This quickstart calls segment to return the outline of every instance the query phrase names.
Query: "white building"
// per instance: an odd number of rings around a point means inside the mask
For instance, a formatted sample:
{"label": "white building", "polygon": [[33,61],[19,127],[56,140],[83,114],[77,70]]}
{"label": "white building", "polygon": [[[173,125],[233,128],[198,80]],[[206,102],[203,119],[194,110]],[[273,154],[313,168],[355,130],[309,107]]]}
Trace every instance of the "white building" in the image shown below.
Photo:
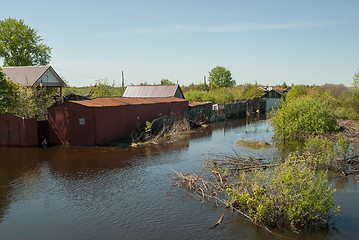
{"label": "white building", "polygon": [[60,95],[62,95],[62,87],[66,86],[65,82],[60,77],[51,66],[20,66],[16,67],[1,67],[2,71],[10,80],[23,86],[41,86],[52,88],[60,88]]}

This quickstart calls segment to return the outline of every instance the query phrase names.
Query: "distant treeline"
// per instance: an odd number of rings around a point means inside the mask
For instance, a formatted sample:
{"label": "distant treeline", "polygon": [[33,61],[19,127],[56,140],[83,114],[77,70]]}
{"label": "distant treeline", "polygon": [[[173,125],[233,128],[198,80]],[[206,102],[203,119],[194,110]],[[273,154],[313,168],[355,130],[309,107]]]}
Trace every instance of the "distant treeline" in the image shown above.
{"label": "distant treeline", "polygon": [[[257,84],[248,84],[240,85],[233,87],[222,87],[214,88],[210,89],[209,86],[201,83],[202,84],[191,84],[188,86],[181,86],[181,89],[186,99],[190,101],[206,102],[219,103],[227,103],[232,102],[239,99],[251,99],[255,97],[260,97],[266,93],[258,89],[259,85]],[[126,87],[118,87],[113,84],[109,84],[107,80],[98,80],[95,84],[91,86],[77,87],[65,87],[63,90],[63,95],[67,95],[72,93],[80,95],[85,95],[91,98],[102,97],[121,97],[125,91]],[[162,79],[159,84],[174,84],[174,83],[166,79]],[[143,83],[139,85],[148,85],[147,83]]]}

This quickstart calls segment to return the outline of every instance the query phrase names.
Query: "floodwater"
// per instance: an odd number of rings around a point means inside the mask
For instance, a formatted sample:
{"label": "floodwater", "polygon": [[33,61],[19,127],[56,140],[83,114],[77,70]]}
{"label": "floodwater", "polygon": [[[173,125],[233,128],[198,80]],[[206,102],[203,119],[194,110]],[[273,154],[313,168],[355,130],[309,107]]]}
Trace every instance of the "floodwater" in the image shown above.
{"label": "floodwater", "polygon": [[[0,147],[0,239],[259,239],[277,239],[277,237],[254,225],[237,214],[227,214],[222,224],[214,229],[209,228],[218,221],[224,209],[201,203],[185,195],[186,191],[174,186],[175,173],[171,169],[184,173],[200,171],[208,154],[232,154],[281,157],[283,153],[274,148],[256,151],[237,146],[236,141],[240,139],[266,141],[270,142],[273,133],[270,124],[264,121],[257,121],[246,124],[246,119],[225,122],[200,129],[193,136],[174,143],[134,148],[63,146],[53,146],[46,149],[36,148],[14,148]],[[335,202],[341,206],[341,215],[334,218],[335,229],[297,234],[285,232],[284,235],[293,239],[359,239],[359,182],[352,177],[346,178],[337,177],[330,180],[336,189]]]}

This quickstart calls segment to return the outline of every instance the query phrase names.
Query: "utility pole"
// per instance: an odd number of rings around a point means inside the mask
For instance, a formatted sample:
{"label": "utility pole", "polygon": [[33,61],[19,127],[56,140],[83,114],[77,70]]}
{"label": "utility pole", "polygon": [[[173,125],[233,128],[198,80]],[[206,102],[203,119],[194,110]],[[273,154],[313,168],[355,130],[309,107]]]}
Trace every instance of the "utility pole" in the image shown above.
{"label": "utility pole", "polygon": [[204,89],[207,90],[208,90],[207,87],[206,80],[206,76],[204,76]]}
{"label": "utility pole", "polygon": [[124,72],[122,70],[122,89],[124,89]]}

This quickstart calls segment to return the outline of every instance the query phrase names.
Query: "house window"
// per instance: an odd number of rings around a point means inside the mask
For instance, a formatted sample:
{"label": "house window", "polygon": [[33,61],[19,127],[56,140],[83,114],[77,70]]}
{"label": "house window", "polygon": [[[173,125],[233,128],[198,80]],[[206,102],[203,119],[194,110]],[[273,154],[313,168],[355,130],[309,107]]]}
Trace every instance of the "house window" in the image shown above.
{"label": "house window", "polygon": [[85,125],[85,118],[79,118],[79,124],[81,125]]}

